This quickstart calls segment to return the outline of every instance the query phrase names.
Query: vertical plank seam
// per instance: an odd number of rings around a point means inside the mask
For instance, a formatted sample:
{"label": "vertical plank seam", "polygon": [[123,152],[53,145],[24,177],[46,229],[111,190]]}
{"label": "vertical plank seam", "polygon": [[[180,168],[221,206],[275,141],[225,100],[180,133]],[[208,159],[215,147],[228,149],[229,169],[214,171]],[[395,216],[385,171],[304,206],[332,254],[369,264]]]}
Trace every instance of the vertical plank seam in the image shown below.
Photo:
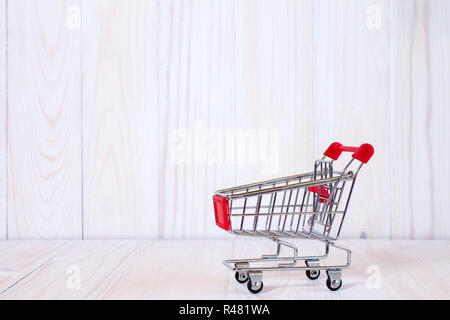
{"label": "vertical plank seam", "polygon": [[[159,174],[159,213],[158,238],[163,240],[164,236],[164,231],[165,221],[164,212],[166,208],[165,203],[165,198],[163,195],[166,185],[166,156],[167,150],[166,148],[162,154],[163,161],[161,161],[161,156],[159,159],[160,163]],[[163,70],[168,78],[164,80],[164,85],[166,92],[164,92],[164,97],[168,100],[164,102],[168,104],[169,97],[170,98],[168,93],[170,82],[168,79],[170,75],[169,75],[171,68],[172,32],[173,24],[173,1],[169,5],[169,11],[170,17],[168,35],[168,47],[167,66]],[[166,130],[168,130],[169,121],[168,119],[169,115],[168,114],[169,112],[168,108],[159,108],[160,112],[165,109],[165,115],[163,112],[162,130],[163,132],[162,137],[166,138]],[[161,30],[161,10],[158,10],[158,47],[159,49],[160,40],[159,33]],[[158,58],[160,58],[160,52],[158,49]]]}
{"label": "vertical plank seam", "polygon": [[[166,207],[165,198],[161,190],[165,190],[166,186],[167,168],[167,147],[163,154],[163,161],[159,158],[160,163],[159,176],[159,194],[158,211],[159,215],[158,220],[158,239],[162,239],[166,237],[164,232],[166,220],[164,216]],[[169,11],[170,17],[169,24],[168,45],[167,70],[164,70],[167,77],[164,84],[165,86],[166,92],[164,92],[167,104],[169,104],[170,96],[169,92],[170,84],[170,79],[169,81],[172,58],[171,56],[172,52],[172,40],[173,24],[174,4],[172,1],[169,5]],[[163,132],[162,136],[167,143],[169,127],[169,108],[159,108],[159,111],[166,109],[165,112],[162,126]],[[158,13],[158,22],[157,26],[158,38],[158,61],[160,57],[159,47],[160,45],[160,39],[159,34],[161,27],[161,11],[159,8]],[[158,80],[159,78],[159,71],[158,73]],[[159,70],[159,63],[158,68]]]}
{"label": "vertical plank seam", "polygon": [[160,15],[161,11],[160,6],[160,2],[157,0],[155,1],[156,7],[156,36],[155,55],[157,63],[156,66],[156,111],[157,121],[158,149],[158,154],[157,158],[158,164],[158,184],[157,182],[159,192],[158,197],[158,201],[157,208],[158,206],[157,227],[155,235],[157,239],[161,238],[161,197],[159,188],[161,184],[161,173],[159,169],[160,168],[161,150],[160,141],[161,137],[160,130],[161,130],[160,123],[160,98],[160,72],[161,66],[159,50],[160,46]]}
{"label": "vertical plank seam", "polygon": [[5,229],[5,237],[7,241],[9,238],[9,218],[8,220],[9,212],[9,198],[9,192],[8,194],[9,186],[8,161],[9,156],[8,149],[8,126],[9,112],[8,89],[8,36],[8,1],[10,0],[5,0],[5,13],[4,11],[5,19],[5,169],[5,179],[6,183],[5,190]]}
{"label": "vertical plank seam", "polygon": [[237,171],[238,173],[237,164],[237,140],[236,136],[237,128],[237,111],[238,97],[237,99],[238,91],[238,38],[237,33],[239,29],[238,3],[238,0],[234,0],[234,11],[233,15],[234,22],[234,62],[233,60],[234,68],[234,116],[233,115],[234,139],[233,143],[234,151],[234,185],[238,184],[237,183]]}
{"label": "vertical plank seam", "polygon": [[393,63],[394,56],[393,51],[393,0],[389,0],[389,79],[390,83],[389,86],[390,90],[389,97],[390,104],[389,108],[390,112],[389,121],[389,166],[388,189],[388,207],[389,211],[388,216],[388,239],[393,239],[392,221],[393,217],[393,204],[392,185],[393,181],[392,177],[393,173],[393,152],[394,148],[393,143],[393,129],[394,107],[394,86]]}
{"label": "vertical plank seam", "polygon": [[315,132],[313,139],[314,157],[318,152],[319,148],[318,144],[320,139],[317,138],[319,133],[317,122],[315,116],[316,116],[315,112],[316,106],[315,96],[315,92],[316,72],[315,74],[316,66],[315,40],[315,8],[316,3],[314,0],[311,4],[311,35],[310,33],[311,41],[311,57],[312,61],[311,74],[311,98],[312,110],[311,110],[313,122],[313,127],[312,131]]}
{"label": "vertical plank seam", "polygon": [[80,96],[80,135],[81,153],[80,151],[81,164],[80,168],[81,172],[81,239],[84,240],[84,130],[84,84],[83,80],[84,74],[84,63],[83,56],[84,48],[83,27],[84,5],[83,7],[84,0],[80,0],[80,55]]}
{"label": "vertical plank seam", "polygon": [[412,156],[413,155],[412,148],[413,143],[412,139],[413,133],[413,106],[414,102],[413,89],[413,56],[414,44],[415,40],[414,37],[417,9],[417,4],[414,0],[412,7],[412,19],[410,27],[410,33],[408,53],[408,84],[409,104],[408,125],[409,123],[408,132],[408,197],[409,207],[411,211],[411,216],[409,223],[409,232],[410,230],[409,238],[415,239],[415,231],[414,226],[415,222],[414,215],[413,196],[412,181],[412,169],[413,165]]}
{"label": "vertical plank seam", "polygon": [[432,108],[432,91],[431,64],[430,41],[431,15],[430,2],[426,2],[425,5],[424,21],[425,37],[425,57],[427,80],[427,99],[426,103],[427,107],[427,113],[425,122],[426,126],[427,157],[430,169],[429,176],[429,183],[431,220],[430,227],[430,235],[429,239],[436,239],[435,224],[435,215],[434,194],[435,196],[434,187],[434,180],[433,161],[432,154],[433,150],[431,134],[431,126],[433,109]]}

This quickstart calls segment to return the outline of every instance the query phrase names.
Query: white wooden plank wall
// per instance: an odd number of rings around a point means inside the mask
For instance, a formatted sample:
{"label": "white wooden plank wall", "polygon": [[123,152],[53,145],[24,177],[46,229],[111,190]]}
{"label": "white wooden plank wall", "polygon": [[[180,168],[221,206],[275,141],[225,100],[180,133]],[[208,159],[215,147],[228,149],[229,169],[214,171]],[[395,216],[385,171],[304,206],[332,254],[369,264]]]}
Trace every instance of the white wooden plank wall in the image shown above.
{"label": "white wooden plank wall", "polygon": [[[348,215],[344,224],[343,231],[348,237],[383,237],[388,234],[390,218],[389,187],[390,155],[388,150],[390,135],[389,119],[390,115],[389,14],[389,2],[384,0],[376,1],[370,0],[356,1],[316,1],[314,7],[314,43],[313,47],[314,61],[314,131],[317,141],[316,155],[320,153],[332,141],[338,141],[344,144],[357,146],[367,142],[375,147],[375,158],[362,168],[354,189]],[[342,167],[351,157],[347,154],[342,154],[336,165]]]}
{"label": "white wooden plank wall", "polygon": [[83,221],[85,238],[142,237],[156,234],[158,227],[158,160],[157,59],[157,5],[155,1],[120,0],[118,1],[84,1],[82,11],[83,55]]}
{"label": "white wooden plank wall", "polygon": [[99,238],[157,237],[162,238],[208,238],[226,236],[214,224],[211,195],[218,188],[311,170],[313,162],[333,140],[355,146],[367,141],[375,146],[375,157],[361,172],[343,231],[343,237],[446,239],[450,236],[450,218],[445,209],[448,191],[450,100],[449,86],[450,74],[450,5],[447,0],[420,1],[366,0],[328,1],[298,0],[193,1],[123,0],[12,1],[0,0],[0,59],[1,67],[0,94],[0,173],[0,195],[0,239]]}
{"label": "white wooden plank wall", "polygon": [[8,150],[7,154],[8,178],[8,239],[36,239],[79,238],[82,230],[81,219],[81,77],[81,39],[79,30],[69,28],[67,22],[67,9],[71,6],[80,6],[80,1],[53,1],[19,0],[7,2],[8,12],[8,50],[7,54],[8,70],[7,78],[8,98]]}
{"label": "white wooden plank wall", "polygon": [[447,196],[449,190],[447,181],[450,176],[448,161],[449,153],[450,88],[449,84],[450,76],[450,24],[448,20],[450,12],[450,3],[446,1],[393,1],[392,6],[392,97],[393,101],[392,116],[392,155],[392,199],[391,236],[397,238],[446,239],[450,234],[450,218],[445,208]]}
{"label": "white wooden plank wall", "polygon": [[236,24],[236,58],[237,62],[236,74],[236,126],[238,130],[236,148],[237,152],[237,183],[241,184],[313,170],[313,164],[316,138],[314,134],[312,83],[313,77],[312,35],[313,23],[313,1],[264,1],[252,0],[250,1],[238,1]]}
{"label": "white wooden plank wall", "polygon": [[450,1],[431,1],[427,10],[428,18],[429,50],[429,98],[428,107],[430,110],[426,120],[428,127],[427,138],[429,158],[432,164],[432,169],[431,176],[428,180],[432,187],[432,196],[430,209],[432,213],[432,226],[428,234],[412,234],[404,238],[421,238],[446,239],[450,238],[450,216],[447,211],[447,207],[446,202],[449,189],[450,165],[448,160],[450,156],[450,131],[449,127],[450,115],[450,46],[449,38],[450,30],[450,22],[448,18],[450,14]]}
{"label": "white wooden plank wall", "polygon": [[234,154],[227,155],[223,152],[232,151],[234,139],[226,140],[229,132],[234,132],[236,111],[235,100],[235,9],[233,1],[199,1],[161,1],[159,5],[158,34],[159,58],[158,89],[159,131],[159,144],[154,145],[159,153],[159,190],[155,193],[159,195],[159,212],[158,237],[220,237],[215,229],[214,216],[212,209],[212,195],[219,185],[233,185],[235,181]]}

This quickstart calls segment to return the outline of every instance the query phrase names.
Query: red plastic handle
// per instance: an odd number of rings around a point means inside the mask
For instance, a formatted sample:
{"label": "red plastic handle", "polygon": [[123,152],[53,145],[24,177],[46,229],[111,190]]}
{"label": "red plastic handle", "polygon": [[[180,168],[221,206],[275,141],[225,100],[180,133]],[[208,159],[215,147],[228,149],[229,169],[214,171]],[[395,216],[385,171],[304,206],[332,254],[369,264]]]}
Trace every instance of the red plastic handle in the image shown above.
{"label": "red plastic handle", "polygon": [[372,145],[368,144],[363,144],[358,147],[344,146],[337,142],[333,142],[328,148],[325,152],[324,155],[334,160],[338,159],[342,152],[353,152],[352,157],[366,164],[374,154],[374,149]]}

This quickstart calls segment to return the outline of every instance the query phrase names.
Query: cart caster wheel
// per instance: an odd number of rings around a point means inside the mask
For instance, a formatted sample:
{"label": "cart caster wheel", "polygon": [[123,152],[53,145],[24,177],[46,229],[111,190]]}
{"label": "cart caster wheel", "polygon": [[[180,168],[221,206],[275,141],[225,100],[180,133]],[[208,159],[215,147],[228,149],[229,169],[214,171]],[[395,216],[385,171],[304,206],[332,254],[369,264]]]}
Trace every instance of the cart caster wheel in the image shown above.
{"label": "cart caster wheel", "polygon": [[256,294],[262,291],[263,287],[263,282],[258,283],[258,285],[252,285],[252,283],[250,279],[249,279],[247,283],[247,287],[250,292],[254,294]]}
{"label": "cart caster wheel", "polygon": [[311,280],[315,280],[319,278],[320,274],[320,270],[306,270],[306,276]]}
{"label": "cart caster wheel", "polygon": [[326,282],[326,286],[327,286],[329,290],[334,291],[336,291],[340,289],[342,285],[342,280],[332,280],[328,277]]}
{"label": "cart caster wheel", "polygon": [[248,274],[246,273],[241,272],[237,271],[236,273],[235,271],[235,279],[240,283],[244,283],[248,281]]}
{"label": "cart caster wheel", "polygon": [[[320,270],[316,269],[308,270],[306,270],[306,276],[311,280],[316,280],[320,275]],[[305,263],[307,267],[319,267],[320,264],[318,260],[306,260]]]}

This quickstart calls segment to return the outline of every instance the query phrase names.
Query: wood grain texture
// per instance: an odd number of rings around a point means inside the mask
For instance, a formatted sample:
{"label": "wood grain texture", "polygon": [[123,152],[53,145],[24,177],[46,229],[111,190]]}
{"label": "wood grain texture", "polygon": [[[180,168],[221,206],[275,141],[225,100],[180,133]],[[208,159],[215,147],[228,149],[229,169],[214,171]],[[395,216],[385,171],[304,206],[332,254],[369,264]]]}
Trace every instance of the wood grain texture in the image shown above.
{"label": "wood grain texture", "polygon": [[0,246],[1,261],[0,264],[0,297],[5,292],[49,262],[51,258],[56,257],[75,245],[73,241],[47,241],[43,242],[23,241],[1,241]]}
{"label": "wood grain texture", "polygon": [[430,98],[431,110],[427,121],[430,127],[430,132],[427,138],[431,146],[432,178],[431,182],[432,188],[432,200],[433,206],[431,209],[434,215],[432,235],[432,239],[450,239],[450,216],[447,212],[447,208],[445,204],[449,190],[447,181],[450,176],[450,166],[448,160],[450,156],[450,146],[448,142],[450,139],[450,132],[449,128],[450,118],[450,92],[448,84],[450,83],[450,22],[448,18],[450,15],[450,2],[441,0],[439,1],[430,1],[429,18],[430,22],[429,31],[430,39],[429,43],[430,49]]}
{"label": "wood grain texture", "polygon": [[[335,292],[328,290],[325,285],[326,277],[322,272],[320,278],[314,281],[309,280],[303,272],[290,271],[276,272],[266,272],[263,276],[264,288],[262,292],[257,295],[250,294],[245,286],[238,283],[234,280],[234,276],[230,272],[227,299],[239,300],[244,299],[294,299],[298,300],[321,299],[349,299],[448,299],[450,295],[450,283],[448,279],[450,268],[448,263],[450,256],[446,247],[449,241],[398,241],[376,240],[346,240],[341,243],[347,246],[352,250],[352,264],[350,268],[343,271],[342,278],[343,283],[341,289]],[[275,245],[269,241],[261,242],[244,239],[235,240],[233,258],[248,257],[257,257],[261,254],[269,254],[275,252]],[[312,241],[296,241],[302,253],[306,255],[323,252],[323,248]],[[345,263],[345,257],[330,249],[330,254],[325,263]]]}
{"label": "wood grain texture", "polygon": [[[221,261],[231,254],[232,241],[176,241],[128,241],[111,240],[107,241],[85,240],[77,243],[71,250],[42,266],[39,271],[31,274],[1,295],[0,299],[138,299],[182,299],[188,297],[192,299],[221,299],[225,298],[228,281],[228,273],[223,267]],[[75,276],[70,270],[77,270],[80,281],[78,288],[72,286],[69,278]],[[189,263],[173,263],[175,255],[178,261],[185,261]],[[35,283],[41,283],[38,290]]]}
{"label": "wood grain texture", "polygon": [[313,57],[312,53],[313,35],[313,1],[255,1],[236,1],[236,62],[237,66],[236,87],[236,117],[237,139],[236,150],[237,184],[241,184],[310,171],[316,158],[315,147],[316,138],[314,134],[312,83],[313,77]]}
{"label": "wood grain texture", "polygon": [[131,260],[128,268],[114,278],[114,284],[99,294],[98,298],[105,299],[183,299],[187,297],[191,299],[225,299],[228,285],[228,271],[224,270],[222,262],[227,256],[231,255],[233,242],[225,240],[210,240],[206,241],[190,240],[177,240],[157,241],[145,241],[139,253]]}
{"label": "wood grain texture", "polygon": [[448,163],[449,149],[448,143],[449,135],[448,125],[450,119],[448,83],[450,79],[450,48],[449,41],[450,25],[447,18],[450,12],[450,4],[446,1],[402,1],[393,3],[392,58],[393,91],[392,172],[392,218],[391,238],[402,238],[447,239],[450,233],[449,216],[444,206],[448,191],[447,182],[450,173]]}
{"label": "wood grain texture", "polygon": [[8,239],[30,239],[81,238],[81,112],[80,105],[81,101],[80,36],[79,30],[67,28],[67,9],[69,5],[80,6],[80,1],[30,1],[8,1],[8,8],[8,163]]}
{"label": "wood grain texture", "polygon": [[177,238],[222,237],[222,233],[215,228],[211,196],[218,186],[235,185],[234,162],[235,92],[235,14],[234,1],[161,1],[159,8],[158,38],[159,66],[158,91],[159,121],[159,217],[158,236],[165,238]]}
{"label": "wood grain texture", "polygon": [[[13,1],[0,0],[0,151],[0,189],[0,239],[134,238],[143,237],[176,238],[219,238],[228,236],[215,226],[211,196],[216,189],[268,178],[311,171],[313,163],[333,140],[355,146],[367,141],[375,146],[375,157],[360,173],[343,230],[342,237],[445,239],[450,238],[450,218],[445,207],[448,192],[450,100],[448,85],[450,81],[450,4],[444,0],[359,0],[337,1],[287,0],[206,1],[117,0]],[[69,24],[78,11],[79,27]]]}
{"label": "wood grain texture", "polygon": [[[390,102],[389,25],[389,1],[367,1],[353,0],[351,1],[314,2],[314,15],[314,110],[315,134],[317,138],[316,155],[322,154],[331,142],[338,141],[345,145],[358,146],[364,143],[371,143],[375,149],[375,155],[361,171],[353,193],[342,235],[346,237],[384,237],[388,235],[390,218],[389,185],[390,160],[389,139]],[[371,5],[379,10],[378,21],[379,30],[367,22],[371,17]],[[344,153],[334,167],[342,169],[350,157]]]}
{"label": "wood grain texture", "polygon": [[157,97],[157,5],[155,1],[124,1],[84,1],[83,6],[83,170],[84,234],[85,238],[138,237],[154,237],[158,235],[158,151],[159,147]]}
{"label": "wood grain texture", "polygon": [[6,9],[6,0],[0,0],[0,79],[0,240],[5,240],[7,237],[7,172],[6,161],[7,157],[6,148],[6,141],[7,137],[6,133],[7,115],[6,76],[6,64],[7,44],[6,37],[7,33],[6,26],[7,25],[6,20],[7,16]]}
{"label": "wood grain texture", "polygon": [[[331,292],[325,286],[326,277],[323,272],[318,280],[311,281],[300,271],[265,272],[263,276],[264,290],[257,295],[249,293],[245,285],[237,283],[232,273],[221,264],[222,260],[230,258],[251,257],[272,253],[275,248],[273,242],[250,239],[239,239],[234,242],[226,240],[152,240],[110,240],[106,241],[90,240],[68,243],[65,248],[58,242],[0,242],[0,249],[3,259],[0,268],[6,269],[9,281],[14,272],[27,275],[21,277],[0,294],[0,299],[236,299],[240,300],[261,299],[450,299],[450,258],[447,241],[400,241],[378,240],[349,240],[342,243],[352,249],[352,266],[343,272],[343,285],[339,291]],[[321,253],[323,249],[313,241],[297,241],[302,254]],[[343,257],[331,250],[328,262],[334,263],[341,262]],[[6,284],[0,274],[0,285]],[[80,280],[78,288],[74,277]]]}
{"label": "wood grain texture", "polygon": [[[133,257],[142,250],[142,245],[141,241],[125,241],[115,240],[113,241],[80,241],[73,245],[73,249],[64,253],[42,265],[37,272],[33,272],[14,286],[14,291],[7,290],[1,295],[1,299],[14,299],[20,297],[20,299],[53,299],[55,296],[58,299],[93,299],[98,298],[113,285],[117,282],[117,277],[130,268],[130,262]],[[35,285],[36,281],[41,282],[38,290],[32,290]],[[78,281],[73,278],[79,276],[79,288]]]}

